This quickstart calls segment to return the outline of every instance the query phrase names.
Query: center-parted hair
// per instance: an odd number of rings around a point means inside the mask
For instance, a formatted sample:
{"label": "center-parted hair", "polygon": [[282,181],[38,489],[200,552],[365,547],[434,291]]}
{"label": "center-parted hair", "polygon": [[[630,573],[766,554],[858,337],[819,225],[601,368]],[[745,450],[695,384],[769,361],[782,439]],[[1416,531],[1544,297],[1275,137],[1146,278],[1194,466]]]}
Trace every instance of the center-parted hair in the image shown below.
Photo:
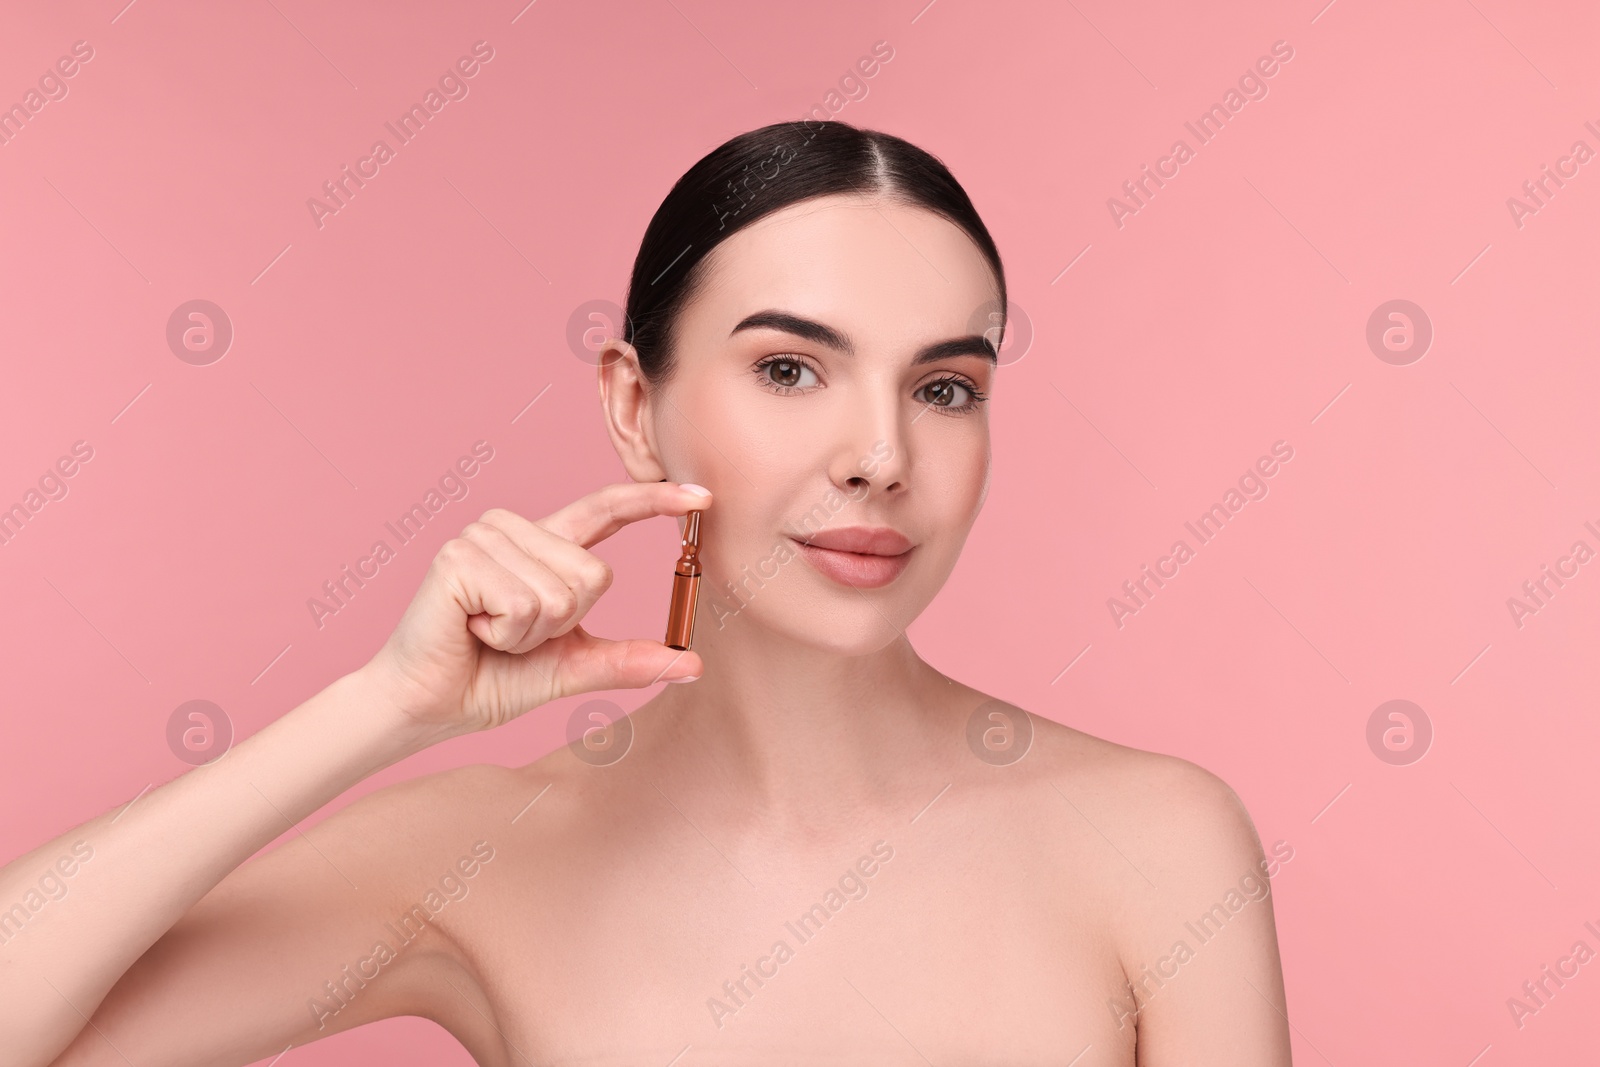
{"label": "center-parted hair", "polygon": [[834,121],[800,120],[773,124],[735,136],[700,159],[674,185],[653,216],[642,239],[629,282],[623,338],[636,348],[644,375],[653,386],[670,378],[675,360],[673,328],[682,308],[693,298],[706,277],[705,259],[716,246],[740,229],[784,207],[813,198],[841,194],[881,196],[925,209],[957,225],[972,239],[993,269],[1000,308],[1005,308],[1006,286],[999,251],[962,187],[938,158],[899,137]]}

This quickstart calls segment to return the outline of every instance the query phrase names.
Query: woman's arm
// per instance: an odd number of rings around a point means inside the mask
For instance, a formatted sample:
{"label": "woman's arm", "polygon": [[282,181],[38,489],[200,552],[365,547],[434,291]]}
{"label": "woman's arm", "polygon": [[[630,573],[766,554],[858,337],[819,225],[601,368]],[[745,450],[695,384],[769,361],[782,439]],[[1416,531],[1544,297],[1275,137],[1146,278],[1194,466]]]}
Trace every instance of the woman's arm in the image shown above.
{"label": "woman's arm", "polygon": [[1,1064],[27,1067],[49,1063],[85,1025],[115,983],[180,917],[246,859],[355,783],[443,736],[406,721],[372,686],[369,676],[360,670],[337,681],[229,752],[222,760],[195,769],[141,797],[129,807],[100,815],[0,869],[0,903],[24,902],[45,872],[66,856],[75,868],[61,897],[23,915],[11,906],[0,951]]}
{"label": "woman's arm", "polygon": [[[139,995],[164,1044],[158,1062],[172,1063],[195,1042],[192,1005],[178,996],[184,976],[217,975],[226,964],[301,969],[304,947],[363,932],[371,915],[395,902],[384,894],[410,892],[398,884],[367,898],[347,874],[348,890],[328,889],[311,876],[325,860],[305,836],[259,862],[270,866],[243,878],[218,900],[231,900],[230,923],[212,925],[205,937],[162,937],[249,856],[366,776],[446,737],[497,726],[557,697],[599,689],[638,687],[699,673],[700,657],[645,640],[609,641],[586,634],[578,623],[610,584],[610,569],[586,549],[632,521],[708,507],[710,496],[667,483],[609,485],[536,522],[496,508],[442,547],[395,631],[369,664],[330,686],[213,763],[195,769],[117,811],[93,819],[0,868],[0,909],[22,900],[23,913],[0,912],[0,1067],[41,1067],[54,1061],[80,1031],[96,1029],[95,1017],[107,994],[161,938],[161,949],[148,974],[180,977],[159,983],[166,996]],[[208,1034],[254,1034],[257,1012],[276,1036],[277,988],[246,979],[226,1015],[201,1027]],[[68,861],[74,870],[64,896],[33,908],[42,871]],[[357,819],[333,818],[354,848],[386,837],[381,824],[350,835]],[[363,1000],[364,1012],[381,998]]]}
{"label": "woman's arm", "polygon": [[180,918],[119,980],[53,1067],[211,1067],[260,1061],[353,1027],[401,1014],[430,1018],[452,1033],[485,1065],[503,1062],[507,1051],[494,1024],[482,1014],[488,999],[455,934],[471,911],[496,898],[486,887],[503,880],[511,843],[507,804],[525,787],[517,770],[479,764],[412,779],[374,792],[236,870]]}
{"label": "woman's arm", "polygon": [[1124,967],[1131,987],[1117,1012],[1119,1025],[1135,1025],[1138,1067],[1287,1067],[1291,1064],[1287,1007],[1274,918],[1272,878],[1293,854],[1292,844],[1275,842],[1271,855],[1264,855],[1254,824],[1236,793],[1218,777],[1187,761],[1158,756],[1159,766],[1141,785],[1136,826],[1123,827],[1118,839],[1138,844],[1129,854],[1147,879],[1125,900]]}

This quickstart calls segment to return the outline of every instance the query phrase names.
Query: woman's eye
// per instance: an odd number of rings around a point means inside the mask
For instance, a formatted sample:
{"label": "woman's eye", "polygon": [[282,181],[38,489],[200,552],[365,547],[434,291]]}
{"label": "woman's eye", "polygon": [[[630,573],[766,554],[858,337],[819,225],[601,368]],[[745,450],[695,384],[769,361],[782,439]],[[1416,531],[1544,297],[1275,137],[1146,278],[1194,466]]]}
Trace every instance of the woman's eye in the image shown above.
{"label": "woman's eye", "polygon": [[777,359],[764,364],[761,371],[772,384],[785,388],[805,388],[817,383],[817,377],[813,370],[797,360]]}
{"label": "woman's eye", "polygon": [[967,406],[973,398],[972,390],[959,381],[951,379],[942,379],[927,384],[922,390],[926,403],[935,406],[961,408]]}

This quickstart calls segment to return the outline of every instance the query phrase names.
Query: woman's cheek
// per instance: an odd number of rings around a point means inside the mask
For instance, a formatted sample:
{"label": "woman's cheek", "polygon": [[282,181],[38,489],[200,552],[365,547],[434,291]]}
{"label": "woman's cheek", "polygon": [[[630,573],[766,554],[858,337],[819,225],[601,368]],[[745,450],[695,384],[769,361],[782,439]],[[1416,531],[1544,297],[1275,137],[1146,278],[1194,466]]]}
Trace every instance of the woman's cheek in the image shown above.
{"label": "woman's cheek", "polygon": [[763,415],[762,394],[755,386],[746,384],[746,389],[741,390],[733,382],[718,382],[715,386],[696,391],[694,398],[683,410],[701,436],[697,447],[709,450],[714,446],[731,456],[734,450],[749,447],[761,447],[764,438],[771,436],[771,428],[763,429],[767,422]]}

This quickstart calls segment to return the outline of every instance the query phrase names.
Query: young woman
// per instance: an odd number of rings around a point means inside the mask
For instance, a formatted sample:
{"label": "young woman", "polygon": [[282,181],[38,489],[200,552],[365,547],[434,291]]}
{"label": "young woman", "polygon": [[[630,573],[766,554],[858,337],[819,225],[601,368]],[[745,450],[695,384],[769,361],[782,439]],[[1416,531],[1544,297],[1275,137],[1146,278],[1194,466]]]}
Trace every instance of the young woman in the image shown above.
{"label": "young woman", "polygon": [[[423,1015],[449,1030],[480,1064],[689,1065],[731,1063],[1288,1065],[1290,1044],[1265,857],[1247,812],[1225,783],[1189,762],[1114,745],[999,702],[924,663],[904,633],[949,576],[987,492],[995,349],[983,309],[1006,306],[1000,255],[965,193],[938,160],[899,138],[834,122],[780,123],[732,139],[690,168],[654,215],[633,268],[625,332],[604,349],[598,384],[607,427],[632,483],[607,486],[537,521],[494,508],[442,547],[394,633],[374,657],[227,754],[18,858],[0,871],[0,908],[36,892],[42,871],[71,869],[70,892],[0,929],[0,1066],[244,1064],[389,1015]],[[592,548],[629,522],[699,510],[704,579],[692,651],[591,636],[579,624],[612,580]],[[469,766],[378,790],[258,859],[251,855],[365,777],[442,739],[499,726],[561,696],[674,682],[613,729],[523,767]]]}

